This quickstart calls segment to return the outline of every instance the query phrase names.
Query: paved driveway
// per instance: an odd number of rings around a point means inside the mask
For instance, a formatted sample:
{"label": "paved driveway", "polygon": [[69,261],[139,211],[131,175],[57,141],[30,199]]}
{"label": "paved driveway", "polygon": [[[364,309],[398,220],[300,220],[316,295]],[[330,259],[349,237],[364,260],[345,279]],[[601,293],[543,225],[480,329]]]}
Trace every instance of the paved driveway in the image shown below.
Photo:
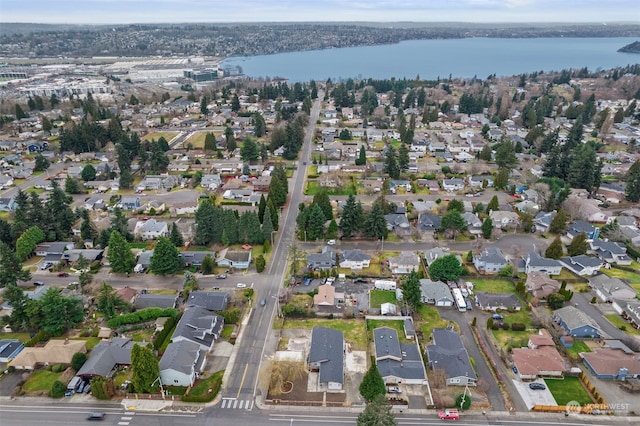
{"label": "paved driveway", "polygon": [[[517,380],[513,380],[513,383],[518,391],[522,399],[529,409],[536,405],[558,405],[548,388],[541,390],[533,390],[529,388],[529,383],[525,383]],[[540,380],[535,381],[544,384],[544,381]]]}

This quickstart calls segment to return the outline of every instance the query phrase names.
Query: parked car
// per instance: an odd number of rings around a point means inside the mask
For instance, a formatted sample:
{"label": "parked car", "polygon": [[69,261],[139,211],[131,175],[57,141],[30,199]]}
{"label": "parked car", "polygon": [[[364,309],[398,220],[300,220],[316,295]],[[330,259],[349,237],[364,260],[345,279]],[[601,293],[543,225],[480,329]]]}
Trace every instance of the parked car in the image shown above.
{"label": "parked car", "polygon": [[496,314],[498,313],[494,314],[493,313],[492,318],[495,320],[502,320],[505,318],[500,314]]}
{"label": "parked car", "polygon": [[60,272],[56,275],[59,277],[67,277],[70,275],[66,272]]}
{"label": "parked car", "polygon": [[239,288],[246,288],[247,286],[246,284],[242,283],[237,283],[236,287]]}
{"label": "parked car", "polygon": [[40,268],[40,270],[45,270],[52,266],[52,263],[50,262],[45,262]]}
{"label": "parked car", "polygon": [[87,420],[104,420],[105,416],[105,413],[101,412],[93,412],[88,415]]}
{"label": "parked car", "polygon": [[336,240],[332,239],[327,241],[327,245],[334,245],[336,244]]}
{"label": "parked car", "polygon": [[40,281],[36,281],[32,284],[34,284],[34,286],[43,286],[44,284],[44,282]]}
{"label": "parked car", "polygon": [[512,370],[515,374],[518,374],[518,370],[516,366],[514,366],[513,365]]}
{"label": "parked car", "polygon": [[227,278],[227,274],[226,274],[222,273],[224,274],[219,274],[214,277],[217,279],[225,279]]}
{"label": "parked car", "polygon": [[215,286],[214,285],[213,290],[218,291],[216,290],[220,290],[220,287],[219,286]]}
{"label": "parked car", "polygon": [[388,386],[387,388],[387,392],[390,393],[401,393],[401,389],[397,386]]}
{"label": "parked car", "polygon": [[458,410],[452,409],[445,409],[444,411],[440,411],[439,413],[439,417],[440,419],[459,420],[460,416],[459,415]]}
{"label": "parked car", "polygon": [[368,283],[368,281],[367,279],[358,277],[353,280],[353,283]]}
{"label": "parked car", "polygon": [[533,390],[545,390],[546,388],[547,387],[543,384],[538,382],[534,382],[529,384],[529,388]]}

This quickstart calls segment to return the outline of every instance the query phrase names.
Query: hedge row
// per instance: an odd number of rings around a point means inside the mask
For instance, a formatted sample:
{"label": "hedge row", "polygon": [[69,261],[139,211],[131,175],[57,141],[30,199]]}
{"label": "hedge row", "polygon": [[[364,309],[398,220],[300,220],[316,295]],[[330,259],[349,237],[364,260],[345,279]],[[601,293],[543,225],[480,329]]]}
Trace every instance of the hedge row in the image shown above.
{"label": "hedge row", "polygon": [[50,337],[49,334],[42,330],[41,329],[38,333],[33,336],[30,340],[26,342],[24,346],[27,347],[32,347],[39,343],[47,341]]}
{"label": "hedge row", "polygon": [[154,347],[157,351],[162,347],[166,339],[170,337],[171,333],[176,325],[177,319],[171,316],[165,323],[163,329],[159,332],[158,332],[154,341]]}
{"label": "hedge row", "polygon": [[111,328],[115,328],[122,325],[139,323],[156,319],[160,317],[169,317],[174,318],[178,315],[178,311],[173,308],[168,308],[164,309],[160,308],[148,308],[140,310],[131,313],[118,316],[108,321],[108,326]]}

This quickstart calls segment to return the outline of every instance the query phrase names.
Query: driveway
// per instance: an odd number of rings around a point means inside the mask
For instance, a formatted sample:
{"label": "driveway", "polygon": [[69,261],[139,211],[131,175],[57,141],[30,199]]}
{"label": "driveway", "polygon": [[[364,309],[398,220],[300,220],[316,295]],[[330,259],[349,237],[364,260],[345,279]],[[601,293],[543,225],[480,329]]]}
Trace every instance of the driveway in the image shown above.
{"label": "driveway", "polygon": [[14,371],[13,373],[3,374],[0,377],[0,396],[5,397],[11,396],[11,394],[14,389],[22,379],[23,372]]}
{"label": "driveway", "polygon": [[[549,405],[553,406],[558,405],[548,388],[541,390],[533,390],[529,388],[529,382],[525,383],[517,380],[512,380],[512,381],[524,402],[529,410],[533,408],[536,405]],[[535,381],[544,384],[544,381],[539,379]]]}

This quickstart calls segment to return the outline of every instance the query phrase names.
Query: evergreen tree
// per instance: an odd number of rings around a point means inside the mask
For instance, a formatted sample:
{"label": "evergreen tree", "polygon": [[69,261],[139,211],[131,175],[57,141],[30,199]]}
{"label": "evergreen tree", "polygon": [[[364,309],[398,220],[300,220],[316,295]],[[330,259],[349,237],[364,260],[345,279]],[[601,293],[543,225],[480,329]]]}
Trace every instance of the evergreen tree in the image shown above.
{"label": "evergreen tree", "polygon": [[392,407],[387,400],[383,396],[379,396],[374,400],[367,403],[364,410],[358,415],[357,422],[357,426],[396,426],[397,422],[392,411]]}
{"label": "evergreen tree", "polygon": [[41,154],[39,153],[35,155],[35,160],[34,171],[44,171],[48,169],[50,165],[50,161]]}
{"label": "evergreen tree", "polygon": [[429,274],[432,280],[437,281],[455,281],[463,274],[464,270],[460,264],[460,263],[455,255],[446,255],[435,260],[429,267]]}
{"label": "evergreen tree", "polygon": [[31,279],[31,273],[27,270],[22,268],[22,264],[14,252],[9,245],[3,242],[0,242],[0,288],[4,288],[11,285],[17,286],[19,281],[27,281]]}
{"label": "evergreen tree", "polygon": [[385,159],[384,164],[384,172],[388,174],[390,178],[395,179],[399,179],[400,175],[400,168],[398,164],[397,154],[393,145],[388,145],[387,147]]}
{"label": "evergreen tree", "polygon": [[97,172],[95,168],[91,164],[87,164],[82,170],[81,173],[81,177],[85,182],[90,181],[92,181],[96,179]]}
{"label": "evergreen tree", "polygon": [[483,236],[486,239],[490,239],[492,234],[493,227],[493,223],[490,217],[488,217],[483,221],[481,229]]}
{"label": "evergreen tree", "polygon": [[410,274],[402,285],[402,291],[403,299],[411,310],[416,313],[422,304],[422,296],[418,273],[412,270]]}
{"label": "evergreen tree", "polygon": [[107,318],[113,318],[117,312],[127,307],[126,302],[117,295],[114,289],[104,281],[97,298],[97,309]]}
{"label": "evergreen tree", "polygon": [[278,230],[279,226],[279,220],[278,211],[271,199],[267,199],[267,209],[270,213],[270,217],[273,225],[273,230]]}
{"label": "evergreen tree", "polygon": [[158,378],[160,375],[159,362],[150,349],[144,346],[134,344],[131,351],[132,384],[135,392],[140,393],[152,393],[156,391],[158,387]]}
{"label": "evergreen tree", "polygon": [[109,247],[107,257],[112,271],[118,273],[129,273],[133,272],[133,269],[136,264],[135,258],[125,238],[115,229],[111,234],[108,245]]}
{"label": "evergreen tree", "polygon": [[384,212],[383,207],[381,203],[375,202],[372,207],[370,211],[366,216],[365,225],[364,224],[365,235],[369,238],[381,239],[386,237],[388,232],[386,225],[386,220],[384,216]]}
{"label": "evergreen tree", "polygon": [[386,393],[386,388],[384,380],[380,374],[375,363],[374,362],[365,374],[359,387],[359,392],[366,401],[372,401],[379,397],[384,397]]}
{"label": "evergreen tree", "polygon": [[259,138],[265,135],[266,131],[266,124],[263,116],[258,112],[257,112],[253,114],[252,119],[254,128],[254,132],[255,136]]}
{"label": "evergreen tree", "polygon": [[456,199],[453,199],[448,203],[447,208],[447,212],[452,211],[457,211],[460,213],[464,213],[464,205],[461,201]]}
{"label": "evergreen tree", "polygon": [[228,126],[225,128],[224,137],[225,135],[226,148],[228,152],[233,152],[237,148],[237,144],[235,138],[234,132],[232,128]]}
{"label": "evergreen tree", "polygon": [[217,144],[216,138],[214,134],[215,133],[209,132],[205,134],[204,149],[206,151],[212,151],[216,150]]}
{"label": "evergreen tree", "polygon": [[586,254],[586,253],[589,248],[589,244],[587,240],[587,237],[585,233],[582,233],[577,236],[573,238],[573,239],[567,248],[567,252],[569,256],[575,256],[582,255]]}
{"label": "evergreen tree", "polygon": [[361,219],[358,213],[358,206],[356,199],[354,195],[350,194],[347,199],[345,204],[342,210],[342,214],[340,222],[339,227],[342,237],[347,238],[351,238],[356,231],[360,228],[361,224],[360,219]]}
{"label": "evergreen tree", "polygon": [[69,194],[77,194],[81,193],[81,188],[79,182],[75,179],[74,179],[69,176],[68,175],[65,181],[65,192]]}
{"label": "evergreen tree", "polygon": [[324,214],[327,221],[333,219],[333,211],[331,203],[328,195],[326,190],[322,190],[314,195],[312,204],[318,205]]}
{"label": "evergreen tree", "polygon": [[327,220],[325,215],[321,207],[317,204],[313,204],[309,209],[310,210],[308,219],[307,230],[307,239],[312,240],[323,238],[325,230],[324,227]]}
{"label": "evergreen tree", "polygon": [[169,237],[173,245],[177,247],[183,247],[184,245],[184,240],[181,233],[178,228],[177,224],[174,222],[171,227],[170,235]]}
{"label": "evergreen tree", "polygon": [[510,173],[510,171],[506,168],[499,168],[494,183],[495,188],[499,189],[503,189],[507,187],[508,185],[508,181]]}
{"label": "evergreen tree", "polygon": [[515,149],[513,143],[509,140],[505,139],[499,143],[496,147],[495,157],[495,161],[498,167],[508,169],[509,171],[516,167],[518,163],[518,161],[515,155]]}
{"label": "evergreen tree", "polygon": [[257,144],[254,139],[250,137],[246,137],[243,141],[242,148],[241,146],[240,154],[242,161],[248,162],[257,161],[260,157],[260,153],[259,148]]}
{"label": "evergreen tree", "polygon": [[440,231],[446,233],[451,234],[453,240],[457,236],[458,232],[462,232],[466,231],[467,227],[466,223],[462,217],[459,211],[453,210],[448,212],[442,217]]}
{"label": "evergreen tree", "polygon": [[264,219],[264,215],[266,210],[266,200],[264,196],[264,193],[262,193],[259,201],[258,208],[258,216],[260,223],[263,223]]}
{"label": "evergreen tree", "polygon": [[494,195],[488,204],[485,212],[488,214],[492,211],[498,211],[499,209],[499,203],[497,195]]}
{"label": "evergreen tree", "polygon": [[629,169],[626,178],[626,182],[625,197],[627,201],[636,202],[640,201],[640,160],[636,160],[633,165]]}
{"label": "evergreen tree", "polygon": [[172,243],[170,239],[161,236],[158,240],[151,258],[150,268],[152,272],[159,275],[174,274],[184,269],[184,263],[180,256],[176,248]]}
{"label": "evergreen tree", "polygon": [[409,168],[409,150],[406,143],[402,143],[398,151],[398,167],[401,173],[406,172]]}
{"label": "evergreen tree", "polygon": [[559,259],[564,256],[563,245],[559,237],[556,237],[552,243],[548,246],[545,252],[545,257],[552,259]]}
{"label": "evergreen tree", "polygon": [[207,105],[208,107],[209,99],[205,96],[204,96],[201,98],[200,109],[201,114],[205,115],[209,114],[208,113]]}
{"label": "evergreen tree", "polygon": [[231,107],[232,111],[237,112],[240,110],[241,106],[237,93],[234,93],[231,103]]}
{"label": "evergreen tree", "polygon": [[207,199],[200,203],[195,214],[195,221],[196,231],[194,240],[196,244],[203,245],[207,245],[214,241],[215,241],[216,231],[219,228],[220,224],[215,213],[213,204]]}
{"label": "evergreen tree", "polygon": [[590,192],[594,191],[594,185],[596,182],[596,177],[600,175],[600,171],[601,165],[599,165],[594,149],[589,144],[585,144],[575,149],[569,167],[567,180],[571,187],[580,188],[584,189]]}
{"label": "evergreen tree", "polygon": [[75,216],[69,205],[71,204],[72,198],[66,195],[64,191],[60,188],[58,184],[54,181],[52,185],[53,189],[50,194],[49,199],[46,204],[47,217],[49,221],[49,231],[55,235],[47,235],[47,238],[55,238],[61,240],[68,236],[72,225],[75,221]]}
{"label": "evergreen tree", "polygon": [[118,231],[123,238],[127,241],[133,241],[133,235],[129,232],[128,227],[128,220],[121,209],[117,207],[115,207],[112,213],[111,219],[110,230],[113,231]]}
{"label": "evergreen tree", "polygon": [[80,235],[83,240],[89,240],[96,241],[98,237],[98,232],[91,220],[90,215],[88,210],[83,209],[81,214],[82,220],[80,231]]}
{"label": "evergreen tree", "polygon": [[485,144],[487,145],[484,145],[480,153],[479,154],[479,158],[487,162],[491,161],[492,157],[492,150],[490,146],[491,145]]}
{"label": "evergreen tree", "polygon": [[559,209],[554,217],[551,222],[549,228],[549,232],[555,234],[559,234],[563,233],[566,229],[568,220],[568,216],[565,210]]}
{"label": "evergreen tree", "polygon": [[364,144],[360,146],[359,154],[355,161],[355,165],[366,165],[366,152]]}
{"label": "evergreen tree", "polygon": [[19,104],[15,104],[15,115],[17,120],[20,120],[28,117],[30,116],[26,113],[24,111],[20,105]]}
{"label": "evergreen tree", "polygon": [[56,288],[49,288],[42,297],[39,302],[42,313],[42,329],[48,334],[52,336],[59,336],[69,329],[80,323],[84,318],[84,313],[81,299],[73,297],[64,297]]}

